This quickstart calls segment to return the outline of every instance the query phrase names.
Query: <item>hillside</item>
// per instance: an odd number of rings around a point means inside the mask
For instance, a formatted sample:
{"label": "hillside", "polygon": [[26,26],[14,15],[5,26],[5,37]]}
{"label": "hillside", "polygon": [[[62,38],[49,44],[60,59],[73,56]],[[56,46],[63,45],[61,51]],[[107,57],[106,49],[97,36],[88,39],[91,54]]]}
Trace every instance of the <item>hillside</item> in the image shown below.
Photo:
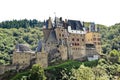
{"label": "hillside", "polygon": [[108,53],[112,50],[114,49],[119,50],[120,50],[120,24],[115,24],[115,25],[108,27],[101,25],[97,25],[100,27],[100,31],[102,39],[102,47],[103,53]]}
{"label": "hillside", "polygon": [[[31,49],[34,50],[35,50],[39,39],[43,38],[43,35],[41,27],[42,27],[43,23],[34,19],[35,20],[29,20],[26,19],[22,20],[18,20],[17,22],[17,20],[1,22],[0,25],[0,64],[9,64],[11,60],[11,58],[10,53],[11,55],[14,48],[17,43],[25,43],[29,44]],[[108,53],[112,50],[114,49],[119,50],[120,46],[120,24],[116,24],[112,26],[108,27],[103,25],[97,24],[98,27],[100,27],[100,31],[102,38],[102,47],[103,53]],[[89,23],[85,23],[85,26],[89,26]]]}

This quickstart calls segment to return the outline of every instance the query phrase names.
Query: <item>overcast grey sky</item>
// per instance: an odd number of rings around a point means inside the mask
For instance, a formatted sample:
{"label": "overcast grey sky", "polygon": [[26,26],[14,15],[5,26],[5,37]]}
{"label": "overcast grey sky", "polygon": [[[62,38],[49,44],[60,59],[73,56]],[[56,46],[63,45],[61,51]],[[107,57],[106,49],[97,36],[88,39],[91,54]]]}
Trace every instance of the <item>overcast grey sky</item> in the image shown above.
{"label": "overcast grey sky", "polygon": [[0,21],[10,20],[17,19],[17,20],[22,19],[26,19],[24,18],[31,19],[37,19],[42,21],[50,16],[53,18],[54,18],[54,11],[56,14],[56,16],[65,18],[69,19],[82,20],[80,21],[94,22],[100,24],[108,25],[112,25],[116,23],[120,22],[120,0],[0,0]]}

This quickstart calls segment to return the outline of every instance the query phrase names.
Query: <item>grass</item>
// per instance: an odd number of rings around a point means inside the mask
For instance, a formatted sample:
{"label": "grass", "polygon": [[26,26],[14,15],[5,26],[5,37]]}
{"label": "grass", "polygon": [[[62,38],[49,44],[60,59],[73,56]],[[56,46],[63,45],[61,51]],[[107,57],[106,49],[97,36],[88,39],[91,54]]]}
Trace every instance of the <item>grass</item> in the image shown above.
{"label": "grass", "polygon": [[83,64],[86,66],[91,67],[93,67],[97,65],[98,63],[98,61],[97,60],[93,61],[80,62],[80,61],[69,60],[64,62],[63,63],[52,66],[47,67],[45,70],[49,70],[55,68],[65,68],[70,67],[75,68],[79,68],[80,65]]}

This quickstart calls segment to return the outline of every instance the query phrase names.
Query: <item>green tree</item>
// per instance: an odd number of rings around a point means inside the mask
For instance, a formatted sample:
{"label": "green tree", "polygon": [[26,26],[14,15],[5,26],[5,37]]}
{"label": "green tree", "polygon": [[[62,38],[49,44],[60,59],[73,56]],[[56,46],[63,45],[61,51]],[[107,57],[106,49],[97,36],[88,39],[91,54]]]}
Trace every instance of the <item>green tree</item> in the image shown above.
{"label": "green tree", "polygon": [[109,80],[109,77],[106,71],[106,69],[98,65],[97,67],[92,68],[93,71],[95,75],[95,80]]}
{"label": "green tree", "polygon": [[109,55],[110,57],[110,61],[116,63],[116,62],[120,63],[120,51],[118,51],[114,49],[115,50],[110,51]]}
{"label": "green tree", "polygon": [[82,65],[77,69],[72,69],[71,72],[71,76],[65,75],[67,74],[63,75],[63,79],[72,80],[94,80],[95,78],[95,76],[91,68],[87,67],[86,67],[83,65]]}
{"label": "green tree", "polygon": [[36,64],[34,65],[33,65],[31,70],[30,73],[29,80],[46,80],[45,73],[44,75],[44,70],[40,65]]}
{"label": "green tree", "polygon": [[108,54],[112,57],[119,57],[120,55],[118,51],[114,49],[115,50],[110,51],[110,54]]}

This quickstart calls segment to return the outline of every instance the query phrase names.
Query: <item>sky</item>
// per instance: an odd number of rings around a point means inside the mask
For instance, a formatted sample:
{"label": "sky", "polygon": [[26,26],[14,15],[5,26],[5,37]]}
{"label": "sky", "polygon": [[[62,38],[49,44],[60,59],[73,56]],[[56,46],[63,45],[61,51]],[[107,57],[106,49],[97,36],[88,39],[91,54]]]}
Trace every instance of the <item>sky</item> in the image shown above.
{"label": "sky", "polygon": [[36,19],[42,21],[48,19],[50,17],[54,18],[56,14],[57,17],[63,17],[63,19],[70,19],[83,21],[88,22],[94,22],[98,24],[108,25],[106,26],[114,25],[116,23],[120,23],[120,0],[0,0],[0,22],[3,21],[17,19],[17,20],[24,19]]}

